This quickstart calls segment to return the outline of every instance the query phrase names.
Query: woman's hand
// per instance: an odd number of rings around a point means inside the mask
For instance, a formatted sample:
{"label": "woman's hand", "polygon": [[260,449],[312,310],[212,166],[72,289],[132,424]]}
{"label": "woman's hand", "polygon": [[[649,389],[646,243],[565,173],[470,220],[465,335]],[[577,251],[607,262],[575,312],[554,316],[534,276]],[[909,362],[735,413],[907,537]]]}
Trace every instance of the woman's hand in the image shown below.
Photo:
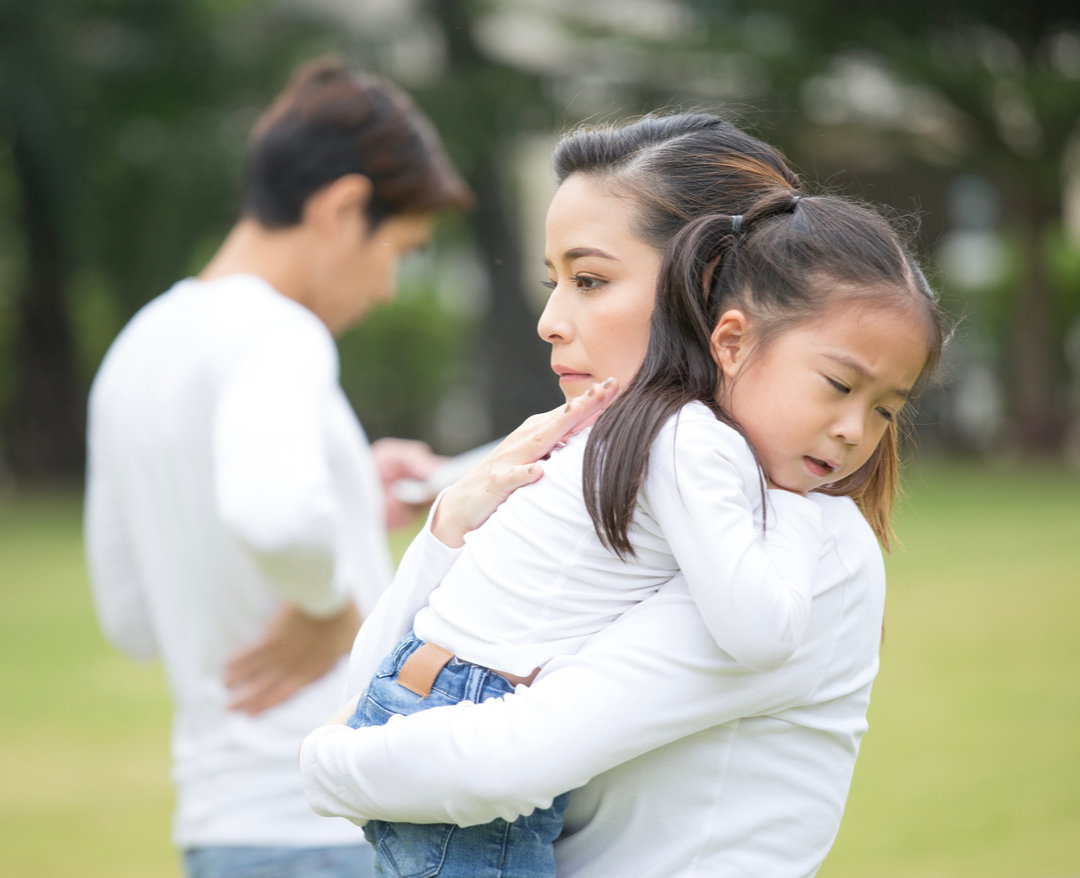
{"label": "woman's hand", "polygon": [[432,525],[432,534],[448,547],[457,548],[464,544],[464,535],[480,526],[516,489],[540,479],[543,471],[541,463],[560,442],[591,425],[618,393],[618,383],[613,377],[593,385],[588,392],[553,411],[531,417],[505,439],[494,451],[447,490],[438,505]]}

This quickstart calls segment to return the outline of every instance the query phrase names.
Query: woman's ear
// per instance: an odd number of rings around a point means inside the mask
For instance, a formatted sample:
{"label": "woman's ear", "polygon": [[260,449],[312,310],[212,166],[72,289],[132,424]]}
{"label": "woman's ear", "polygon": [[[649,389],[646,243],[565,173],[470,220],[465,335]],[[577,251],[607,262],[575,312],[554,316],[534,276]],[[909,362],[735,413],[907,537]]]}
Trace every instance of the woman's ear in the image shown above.
{"label": "woman's ear", "polygon": [[372,194],[372,185],[369,178],[360,174],[347,174],[331,182],[310,196],[303,208],[303,222],[310,225],[314,231],[321,235],[336,237],[343,233],[351,239],[355,236],[356,226],[361,226],[366,237],[367,226],[366,211]]}
{"label": "woman's ear", "polygon": [[718,367],[726,378],[733,379],[745,364],[749,348],[750,320],[744,312],[732,308],[722,315],[710,337],[712,355]]}

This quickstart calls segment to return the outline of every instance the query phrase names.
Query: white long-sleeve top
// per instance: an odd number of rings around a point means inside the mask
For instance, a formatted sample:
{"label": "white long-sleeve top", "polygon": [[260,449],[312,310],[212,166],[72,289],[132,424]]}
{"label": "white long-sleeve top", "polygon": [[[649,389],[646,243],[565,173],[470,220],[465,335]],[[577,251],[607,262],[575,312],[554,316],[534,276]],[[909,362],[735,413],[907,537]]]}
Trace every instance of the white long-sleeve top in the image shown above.
{"label": "white long-sleeve top", "polygon": [[[754,672],[719,650],[680,576],[587,641],[577,654],[553,659],[533,684],[504,699],[432,709],[371,728],[323,727],[310,734],[301,751],[301,771],[310,805],[321,814],[412,822],[449,822],[472,825],[549,806],[555,795],[572,789],[563,836],[556,843],[559,878],[714,878],[806,878],[815,874],[834,839],[844,807],[877,667],[885,587],[881,554],[871,530],[851,500],[811,494],[825,525],[805,638],[789,662],[773,672]],[[387,640],[455,555],[425,531],[406,555],[394,583],[400,601],[378,607],[368,637],[387,627]],[[771,520],[781,528],[789,510],[778,505]]]}
{"label": "white long-sleeve top", "polygon": [[525,677],[555,657],[575,652],[584,642],[681,570],[710,632],[724,650],[751,669],[775,669],[791,656],[805,632],[821,530],[818,506],[791,493],[782,501],[789,513],[766,547],[759,515],[756,524],[753,512],[762,492],[758,465],[744,438],[717,418],[705,405],[695,401],[671,416],[652,444],[646,475],[628,536],[637,553],[624,561],[603,545],[590,519],[582,494],[582,469],[589,430],[572,438],[545,463],[543,479],[516,492],[478,529],[465,537],[465,548],[415,620],[415,634],[475,663]]}
{"label": "white long-sleeve top", "polygon": [[257,641],[286,600],[313,616],[332,615],[352,597],[366,616],[390,580],[380,485],[366,438],[339,385],[337,351],[327,328],[310,312],[254,276],[236,275],[209,282],[184,280],[141,310],[113,343],[94,382],[90,402],[85,537],[94,598],[102,629],[115,645],[135,658],[162,658],[175,704],[173,732],[174,780],[179,794],[173,836],[179,847],[219,844],[309,846],[363,842],[355,825],[317,818],[305,804],[294,760],[304,734],[336,707],[347,672],[346,661],[278,706],[252,717],[225,709],[230,699],[223,682],[225,664],[235,652]]}

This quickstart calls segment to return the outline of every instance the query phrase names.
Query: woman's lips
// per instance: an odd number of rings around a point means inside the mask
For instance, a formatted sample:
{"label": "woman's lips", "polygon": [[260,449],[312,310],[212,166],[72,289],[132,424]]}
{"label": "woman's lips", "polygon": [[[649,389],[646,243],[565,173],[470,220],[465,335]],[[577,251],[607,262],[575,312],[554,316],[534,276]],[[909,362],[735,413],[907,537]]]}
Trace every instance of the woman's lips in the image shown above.
{"label": "woman's lips", "polygon": [[567,382],[589,381],[592,377],[590,373],[579,372],[567,370],[556,369],[560,383]]}
{"label": "woman's lips", "polygon": [[832,474],[835,471],[836,467],[829,463],[809,456],[803,456],[804,464],[808,470],[816,477],[825,477]]}

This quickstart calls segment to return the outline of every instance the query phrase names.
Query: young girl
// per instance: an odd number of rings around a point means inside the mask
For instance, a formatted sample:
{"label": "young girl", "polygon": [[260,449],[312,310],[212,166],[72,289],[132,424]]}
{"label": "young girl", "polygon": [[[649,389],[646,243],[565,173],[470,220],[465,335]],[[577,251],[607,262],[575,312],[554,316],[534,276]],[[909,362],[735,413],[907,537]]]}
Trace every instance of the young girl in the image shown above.
{"label": "young girl", "polygon": [[[804,496],[821,487],[864,497],[869,515],[884,537],[895,461],[893,421],[941,346],[935,307],[924,281],[888,227],[875,214],[835,198],[803,198],[770,162],[692,151],[677,180],[660,172],[665,156],[639,149],[614,167],[570,161],[564,145],[561,188],[549,216],[549,261],[556,284],[597,291],[620,282],[619,271],[651,248],[662,261],[648,353],[630,389],[607,411],[588,439],[576,437],[550,459],[543,482],[514,496],[475,534],[406,637],[383,663],[349,725],[377,725],[391,716],[457,700],[477,701],[508,692],[553,657],[575,651],[584,640],[681,569],[717,645],[751,668],[777,668],[797,648],[805,628],[812,578],[821,540],[818,508]],[[369,824],[386,875],[471,875],[488,862],[507,875],[554,875],[549,844],[560,828],[560,800],[548,811],[462,830],[448,825]],[[764,193],[743,216],[711,211],[701,177],[719,170],[732,188]],[[763,538],[756,454],[772,490],[768,539]],[[564,382],[590,378],[593,363],[560,363]],[[575,352],[572,343],[559,336],[555,353]],[[633,349],[632,339],[620,336],[620,349]]]}

